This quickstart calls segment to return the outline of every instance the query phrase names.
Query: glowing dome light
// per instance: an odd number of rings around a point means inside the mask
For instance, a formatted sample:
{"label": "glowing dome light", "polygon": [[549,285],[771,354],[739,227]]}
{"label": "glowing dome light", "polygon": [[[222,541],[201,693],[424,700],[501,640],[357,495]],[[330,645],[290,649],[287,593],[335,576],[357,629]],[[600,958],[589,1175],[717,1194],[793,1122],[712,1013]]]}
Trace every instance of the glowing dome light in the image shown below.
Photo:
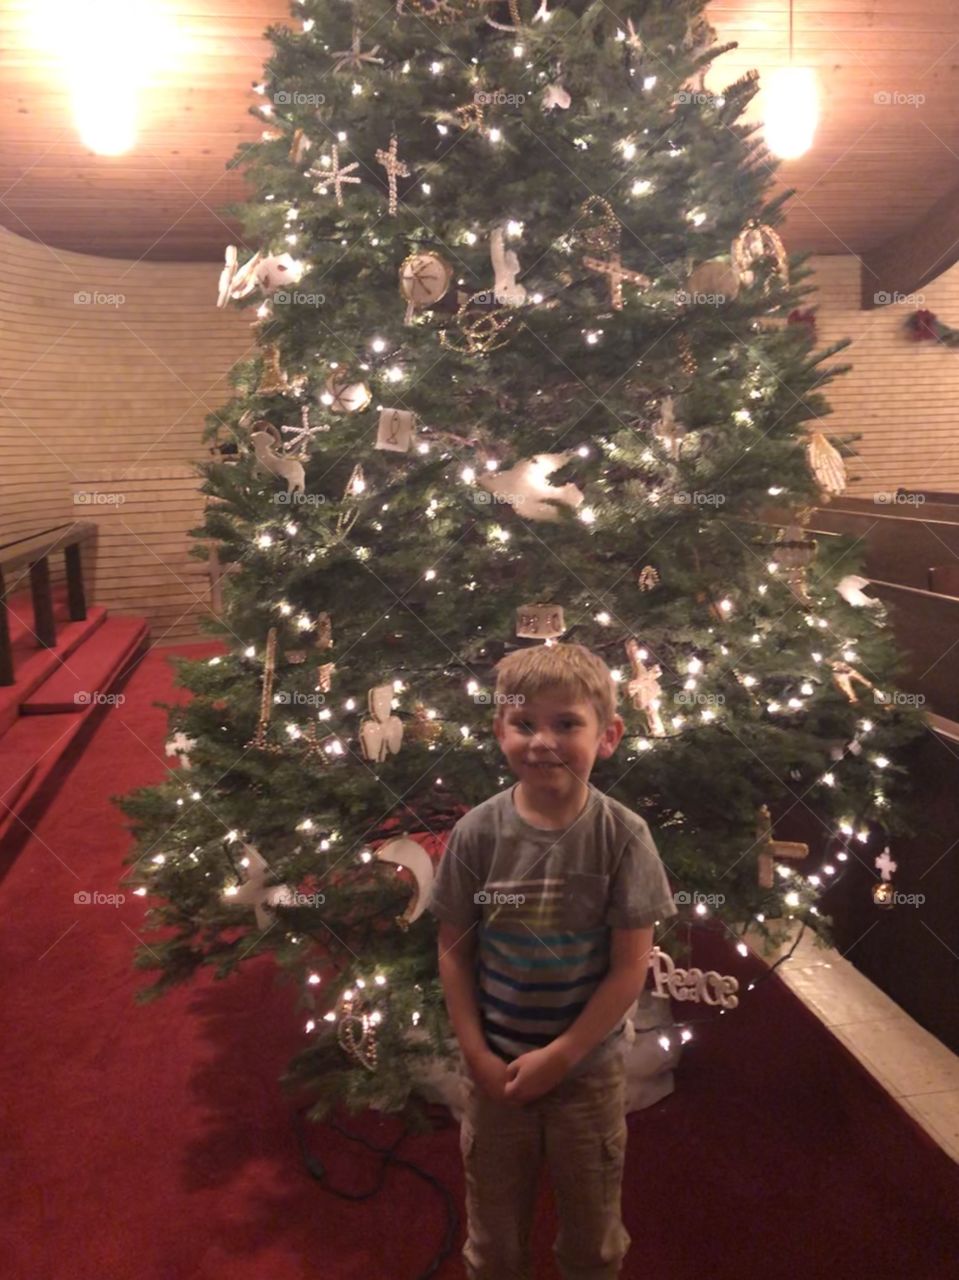
{"label": "glowing dome light", "polygon": [[783,159],[794,159],[804,154],[812,144],[819,118],[819,97],[816,73],[812,68],[788,66],[773,71],[766,79],[763,90],[765,105],[764,118],[765,142],[771,152]]}
{"label": "glowing dome light", "polygon": [[81,6],[69,0],[51,0],[37,6],[37,22],[42,24],[44,46],[48,48],[52,37],[62,61],[71,96],[74,120],[82,142],[98,155],[115,156],[130,151],[136,140],[141,95],[156,67],[172,63],[174,31],[169,19],[162,16],[157,5],[146,0],[93,0]]}

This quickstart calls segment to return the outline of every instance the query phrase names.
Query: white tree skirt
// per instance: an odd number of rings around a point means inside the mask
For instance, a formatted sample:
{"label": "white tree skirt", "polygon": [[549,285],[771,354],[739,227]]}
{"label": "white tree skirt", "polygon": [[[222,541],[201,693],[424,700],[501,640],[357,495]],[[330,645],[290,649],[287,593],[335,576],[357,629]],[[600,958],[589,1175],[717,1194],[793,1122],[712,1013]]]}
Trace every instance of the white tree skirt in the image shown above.
{"label": "white tree skirt", "polygon": [[[673,1031],[675,1025],[668,1000],[656,997],[647,989],[630,1011],[619,1046],[626,1059],[627,1071],[625,1110],[627,1114],[651,1106],[674,1090],[673,1070],[677,1066],[681,1049],[679,1038]],[[458,1122],[463,1112],[465,1086],[463,1077],[456,1067],[440,1059],[434,1059],[416,1071],[416,1092],[428,1102],[446,1105]],[[664,1050],[658,1039],[665,1032],[670,1034],[670,1047]]]}

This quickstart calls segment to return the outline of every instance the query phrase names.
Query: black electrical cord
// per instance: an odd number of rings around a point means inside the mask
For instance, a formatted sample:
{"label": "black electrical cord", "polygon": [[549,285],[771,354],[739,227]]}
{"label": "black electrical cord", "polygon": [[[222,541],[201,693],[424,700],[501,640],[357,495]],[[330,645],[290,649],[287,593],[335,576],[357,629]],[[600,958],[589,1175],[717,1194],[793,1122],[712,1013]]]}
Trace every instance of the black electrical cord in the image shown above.
{"label": "black electrical cord", "polygon": [[381,1190],[389,1167],[393,1165],[408,1169],[436,1189],[445,1206],[446,1223],[442,1245],[426,1269],[420,1272],[415,1280],[429,1280],[452,1252],[459,1223],[459,1217],[449,1190],[438,1179],[415,1164],[395,1154],[397,1148],[410,1131],[407,1127],[389,1147],[380,1147],[360,1136],[349,1132],[334,1120],[329,1119],[324,1122],[332,1129],[349,1139],[384,1157],[381,1164],[379,1175],[373,1187],[361,1192],[350,1192],[328,1184],[326,1170],[321,1160],[310,1151],[303,1119],[308,1107],[297,1110],[294,1122],[295,1133],[304,1163],[311,1176],[337,1197],[354,1201],[369,1199]]}

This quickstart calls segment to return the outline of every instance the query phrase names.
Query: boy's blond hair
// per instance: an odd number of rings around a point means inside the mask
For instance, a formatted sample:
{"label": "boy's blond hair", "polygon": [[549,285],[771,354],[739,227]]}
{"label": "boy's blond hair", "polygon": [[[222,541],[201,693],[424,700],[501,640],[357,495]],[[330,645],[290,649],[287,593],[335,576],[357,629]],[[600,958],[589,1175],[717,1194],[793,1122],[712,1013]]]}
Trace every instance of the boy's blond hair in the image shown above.
{"label": "boy's blond hair", "polygon": [[523,648],[504,657],[496,666],[496,715],[503,716],[509,700],[518,695],[528,699],[545,693],[550,694],[560,693],[589,700],[595,708],[601,731],[608,727],[616,713],[617,694],[610,670],[602,659],[580,644],[545,644]]}

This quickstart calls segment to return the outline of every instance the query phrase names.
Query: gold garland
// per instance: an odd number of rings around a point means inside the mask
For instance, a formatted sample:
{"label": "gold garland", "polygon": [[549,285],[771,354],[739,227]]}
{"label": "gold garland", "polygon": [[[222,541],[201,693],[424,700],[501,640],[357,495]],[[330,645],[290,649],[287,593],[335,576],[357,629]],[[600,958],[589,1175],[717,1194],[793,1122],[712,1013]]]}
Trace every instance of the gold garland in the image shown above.
{"label": "gold garland", "polygon": [[458,343],[449,337],[446,328],[439,331],[440,343],[449,350],[467,354],[485,354],[507,343],[507,338],[497,339],[497,335],[501,333],[511,324],[514,317],[507,308],[496,307],[467,324],[466,313],[472,303],[485,300],[489,293],[481,291],[468,297],[458,308],[454,321],[462,331],[462,344]]}

